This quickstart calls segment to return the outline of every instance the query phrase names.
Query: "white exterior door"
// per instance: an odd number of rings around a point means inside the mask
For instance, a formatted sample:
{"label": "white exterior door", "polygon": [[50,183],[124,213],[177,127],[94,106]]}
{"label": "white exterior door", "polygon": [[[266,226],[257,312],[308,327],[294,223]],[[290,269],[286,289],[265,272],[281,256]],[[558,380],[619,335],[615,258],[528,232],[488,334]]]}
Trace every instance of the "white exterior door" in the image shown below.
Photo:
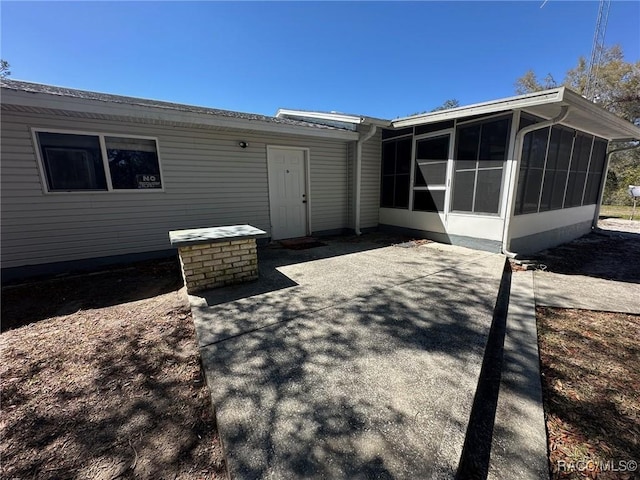
{"label": "white exterior door", "polygon": [[272,236],[273,240],[301,237],[307,235],[307,217],[308,213],[307,204],[306,179],[306,149],[269,147],[267,156],[268,170],[269,193]]}

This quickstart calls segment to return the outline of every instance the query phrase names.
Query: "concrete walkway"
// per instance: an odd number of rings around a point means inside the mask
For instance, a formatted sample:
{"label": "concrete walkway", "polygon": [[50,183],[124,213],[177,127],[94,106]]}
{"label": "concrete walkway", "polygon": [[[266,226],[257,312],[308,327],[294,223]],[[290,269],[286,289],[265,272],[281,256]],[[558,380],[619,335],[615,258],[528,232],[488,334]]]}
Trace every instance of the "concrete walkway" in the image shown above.
{"label": "concrete walkway", "polygon": [[567,275],[540,271],[536,271],[534,279],[536,306],[543,306],[616,312],[640,314],[640,283],[621,282],[591,277],[584,275]]}
{"label": "concrete walkway", "polygon": [[260,280],[251,284],[214,291],[191,299],[199,344],[231,476],[235,479],[279,478],[366,478],[423,479],[453,478],[458,468],[504,264],[502,256],[434,243],[412,248],[382,247],[378,244],[335,242],[309,251],[267,250],[260,251]]}

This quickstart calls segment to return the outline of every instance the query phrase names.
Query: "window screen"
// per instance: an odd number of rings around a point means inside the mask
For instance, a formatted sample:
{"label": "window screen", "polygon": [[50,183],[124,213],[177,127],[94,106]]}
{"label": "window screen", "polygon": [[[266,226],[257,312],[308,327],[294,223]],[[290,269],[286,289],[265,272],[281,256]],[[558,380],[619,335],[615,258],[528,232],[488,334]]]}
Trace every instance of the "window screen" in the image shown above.
{"label": "window screen", "polygon": [[[537,130],[525,135],[521,161],[515,213],[522,214],[567,208],[597,203],[604,169],[607,142],[584,133],[575,131],[566,127],[557,125],[552,127],[551,132],[545,145],[543,145],[543,134],[538,133],[549,129]],[[540,194],[539,185],[543,185],[538,203],[536,203],[536,189]],[[540,169],[543,148],[548,149]]]}
{"label": "window screen", "polygon": [[502,176],[507,153],[510,118],[501,118],[488,120],[482,123],[460,126],[457,131],[456,154],[452,203],[452,210],[456,211],[486,214],[498,214],[502,189]]}
{"label": "window screen", "polygon": [[382,155],[382,171],[381,194],[380,206],[387,208],[408,208],[409,198],[412,137],[393,140],[383,142]]}
{"label": "window screen", "polygon": [[588,173],[583,204],[586,205],[598,203],[599,199],[600,188],[604,172],[606,157],[607,143],[605,140],[597,139],[594,142]]}

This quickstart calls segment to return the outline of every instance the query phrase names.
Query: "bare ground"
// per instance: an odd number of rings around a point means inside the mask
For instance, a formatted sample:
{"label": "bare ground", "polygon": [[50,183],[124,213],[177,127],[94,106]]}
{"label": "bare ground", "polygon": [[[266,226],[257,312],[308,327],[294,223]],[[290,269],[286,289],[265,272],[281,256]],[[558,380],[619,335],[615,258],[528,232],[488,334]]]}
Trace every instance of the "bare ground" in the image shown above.
{"label": "bare ground", "polygon": [[[627,480],[637,478],[638,471],[627,471],[620,462],[640,461],[640,344],[640,316],[605,312],[546,308],[542,307],[537,310],[545,414],[548,434],[550,467],[553,479],[578,479],[587,478]],[[564,466],[576,464],[577,470],[572,471]],[[608,462],[618,470],[607,469]]]}
{"label": "bare ground", "polygon": [[175,261],[134,264],[126,268],[44,281],[2,289],[2,320],[0,382],[2,389],[2,410],[0,414],[1,478],[68,479],[164,478],[181,479],[215,479],[224,477],[224,461],[211,408],[209,392],[203,381],[192,320]]}
{"label": "bare ground", "polygon": [[[539,307],[537,313],[544,406],[549,446],[549,463],[552,479],[575,479],[628,480],[640,477],[637,465],[640,459],[640,315]],[[584,275],[624,282],[640,283],[640,222],[612,218],[600,220],[600,230],[575,241],[538,254],[535,258],[551,272]],[[630,471],[622,462],[636,462],[636,471]]]}

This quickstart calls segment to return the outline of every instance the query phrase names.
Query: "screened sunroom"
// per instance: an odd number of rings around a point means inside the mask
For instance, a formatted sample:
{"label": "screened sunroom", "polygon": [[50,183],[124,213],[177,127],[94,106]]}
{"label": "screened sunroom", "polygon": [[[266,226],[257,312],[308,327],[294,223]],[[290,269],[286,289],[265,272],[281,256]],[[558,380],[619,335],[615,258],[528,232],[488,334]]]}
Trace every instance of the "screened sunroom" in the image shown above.
{"label": "screened sunroom", "polygon": [[439,241],[498,251],[529,253],[576,238],[588,232],[595,224],[607,168],[607,148],[610,142],[640,138],[640,128],[613,115],[564,87],[533,94],[395,120],[382,133],[379,224],[383,226],[404,229]]}

